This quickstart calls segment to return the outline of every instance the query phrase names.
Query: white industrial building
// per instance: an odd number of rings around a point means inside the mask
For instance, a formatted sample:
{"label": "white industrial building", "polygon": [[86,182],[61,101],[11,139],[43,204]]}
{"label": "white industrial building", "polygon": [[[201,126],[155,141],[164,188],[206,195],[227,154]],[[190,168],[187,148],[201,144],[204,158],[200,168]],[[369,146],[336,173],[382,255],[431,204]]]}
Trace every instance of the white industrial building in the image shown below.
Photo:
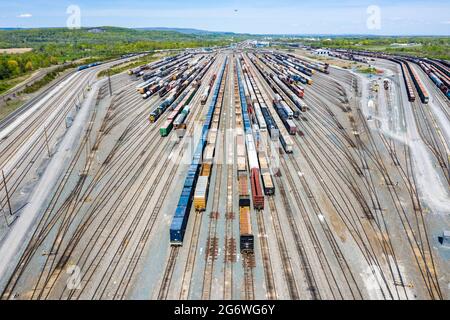
{"label": "white industrial building", "polygon": [[329,55],[329,50],[321,49],[316,49],[315,51],[314,49],[314,54],[319,55]]}

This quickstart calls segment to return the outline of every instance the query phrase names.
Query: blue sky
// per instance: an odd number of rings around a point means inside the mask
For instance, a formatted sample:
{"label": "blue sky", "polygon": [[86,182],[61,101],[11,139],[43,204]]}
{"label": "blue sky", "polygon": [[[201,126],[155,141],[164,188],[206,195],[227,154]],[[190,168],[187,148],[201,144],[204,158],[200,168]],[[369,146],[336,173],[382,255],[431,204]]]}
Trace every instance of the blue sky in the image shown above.
{"label": "blue sky", "polygon": [[[203,29],[207,30],[258,33],[335,34],[360,34],[405,35],[409,34],[426,35],[450,35],[450,1],[444,0],[418,1],[414,0],[368,1],[343,0],[339,1],[321,0],[312,1],[272,0],[219,1],[209,0],[127,0],[95,0],[49,1],[42,0],[28,1],[16,0],[10,1],[0,0],[0,27],[64,27],[68,18],[67,7],[72,4],[77,5],[81,8],[81,25],[86,27],[95,26],[150,27],[175,27]],[[369,28],[367,22],[369,15],[366,10],[372,5],[377,5],[380,11],[379,28]]]}

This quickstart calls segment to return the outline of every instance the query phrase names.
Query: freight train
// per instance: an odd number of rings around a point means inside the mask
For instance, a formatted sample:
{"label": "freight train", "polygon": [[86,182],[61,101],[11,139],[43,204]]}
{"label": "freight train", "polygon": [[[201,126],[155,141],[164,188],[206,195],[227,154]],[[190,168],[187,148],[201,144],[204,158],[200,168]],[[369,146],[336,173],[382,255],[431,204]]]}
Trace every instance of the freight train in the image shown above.
{"label": "freight train", "polygon": [[422,102],[422,103],[427,104],[429,100],[429,96],[428,93],[418,75],[411,65],[407,62],[405,62],[405,63],[410,74],[412,80],[415,86],[420,98]]}
{"label": "freight train", "polygon": [[97,66],[103,63],[99,62],[95,62],[90,64],[80,66],[78,67],[78,71],[80,71],[93,67]]}
{"label": "freight train", "polygon": [[193,201],[194,190],[199,176],[203,152],[207,143],[207,134],[212,122],[212,116],[217,100],[220,87],[227,62],[227,58],[226,58],[217,81],[218,82],[215,88],[211,103],[202,130],[202,134],[199,142],[195,150],[193,159],[188,171],[180,198],[172,220],[169,233],[170,243],[173,246],[182,246],[185,232],[189,216]]}
{"label": "freight train", "polygon": [[450,77],[449,77],[433,64],[429,64],[423,61],[419,61],[418,63],[420,66],[433,82],[442,92],[446,97],[450,99]]}
{"label": "freight train", "polygon": [[247,110],[247,106],[242,78],[240,71],[238,67],[237,73],[239,93],[241,102],[241,108],[243,120],[245,137],[247,152],[248,164],[251,171],[251,176],[250,178],[251,184],[253,205],[255,209],[260,210],[264,209],[264,197],[261,186],[260,180],[259,169],[259,165],[257,155],[256,148],[253,137],[251,125]]}

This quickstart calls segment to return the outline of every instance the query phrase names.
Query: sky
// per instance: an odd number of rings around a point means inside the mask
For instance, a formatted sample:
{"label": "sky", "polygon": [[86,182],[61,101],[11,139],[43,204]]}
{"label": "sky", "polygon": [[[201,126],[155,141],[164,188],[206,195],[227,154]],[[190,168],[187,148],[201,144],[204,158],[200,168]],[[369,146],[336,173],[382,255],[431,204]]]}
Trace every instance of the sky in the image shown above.
{"label": "sky", "polygon": [[[413,0],[381,0],[377,1],[355,0],[332,1],[328,0],[305,1],[299,0],[242,0],[238,1],[214,0],[75,0],[68,1],[62,0],[16,0],[10,1],[0,0],[0,27],[28,28],[33,27],[66,27],[69,20],[72,26],[75,20],[83,27],[104,26],[113,26],[139,28],[146,27],[162,27],[193,28],[212,31],[225,31],[241,33],[266,34],[362,34],[385,35],[450,35],[450,0],[440,0],[421,1]],[[71,4],[77,6],[80,11],[79,19],[73,19],[75,10],[67,10]]]}

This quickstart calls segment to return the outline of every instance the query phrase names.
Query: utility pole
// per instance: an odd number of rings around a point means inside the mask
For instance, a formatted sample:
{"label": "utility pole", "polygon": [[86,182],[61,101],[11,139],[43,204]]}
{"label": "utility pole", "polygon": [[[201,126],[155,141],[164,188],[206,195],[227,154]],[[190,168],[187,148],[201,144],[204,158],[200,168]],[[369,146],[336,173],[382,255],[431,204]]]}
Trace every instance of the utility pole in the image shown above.
{"label": "utility pole", "polygon": [[49,146],[47,131],[47,127],[44,127],[44,131],[46,144],[47,149],[49,158],[51,157],[51,154]]}
{"label": "utility pole", "polygon": [[112,89],[111,85],[110,72],[110,68],[107,69],[108,77],[109,88],[110,98],[112,95]]}
{"label": "utility pole", "polygon": [[9,212],[11,216],[13,215],[12,212],[10,201],[9,195],[8,191],[5,177],[3,168],[2,170],[2,174],[4,186],[6,194],[8,207],[9,208]]}

